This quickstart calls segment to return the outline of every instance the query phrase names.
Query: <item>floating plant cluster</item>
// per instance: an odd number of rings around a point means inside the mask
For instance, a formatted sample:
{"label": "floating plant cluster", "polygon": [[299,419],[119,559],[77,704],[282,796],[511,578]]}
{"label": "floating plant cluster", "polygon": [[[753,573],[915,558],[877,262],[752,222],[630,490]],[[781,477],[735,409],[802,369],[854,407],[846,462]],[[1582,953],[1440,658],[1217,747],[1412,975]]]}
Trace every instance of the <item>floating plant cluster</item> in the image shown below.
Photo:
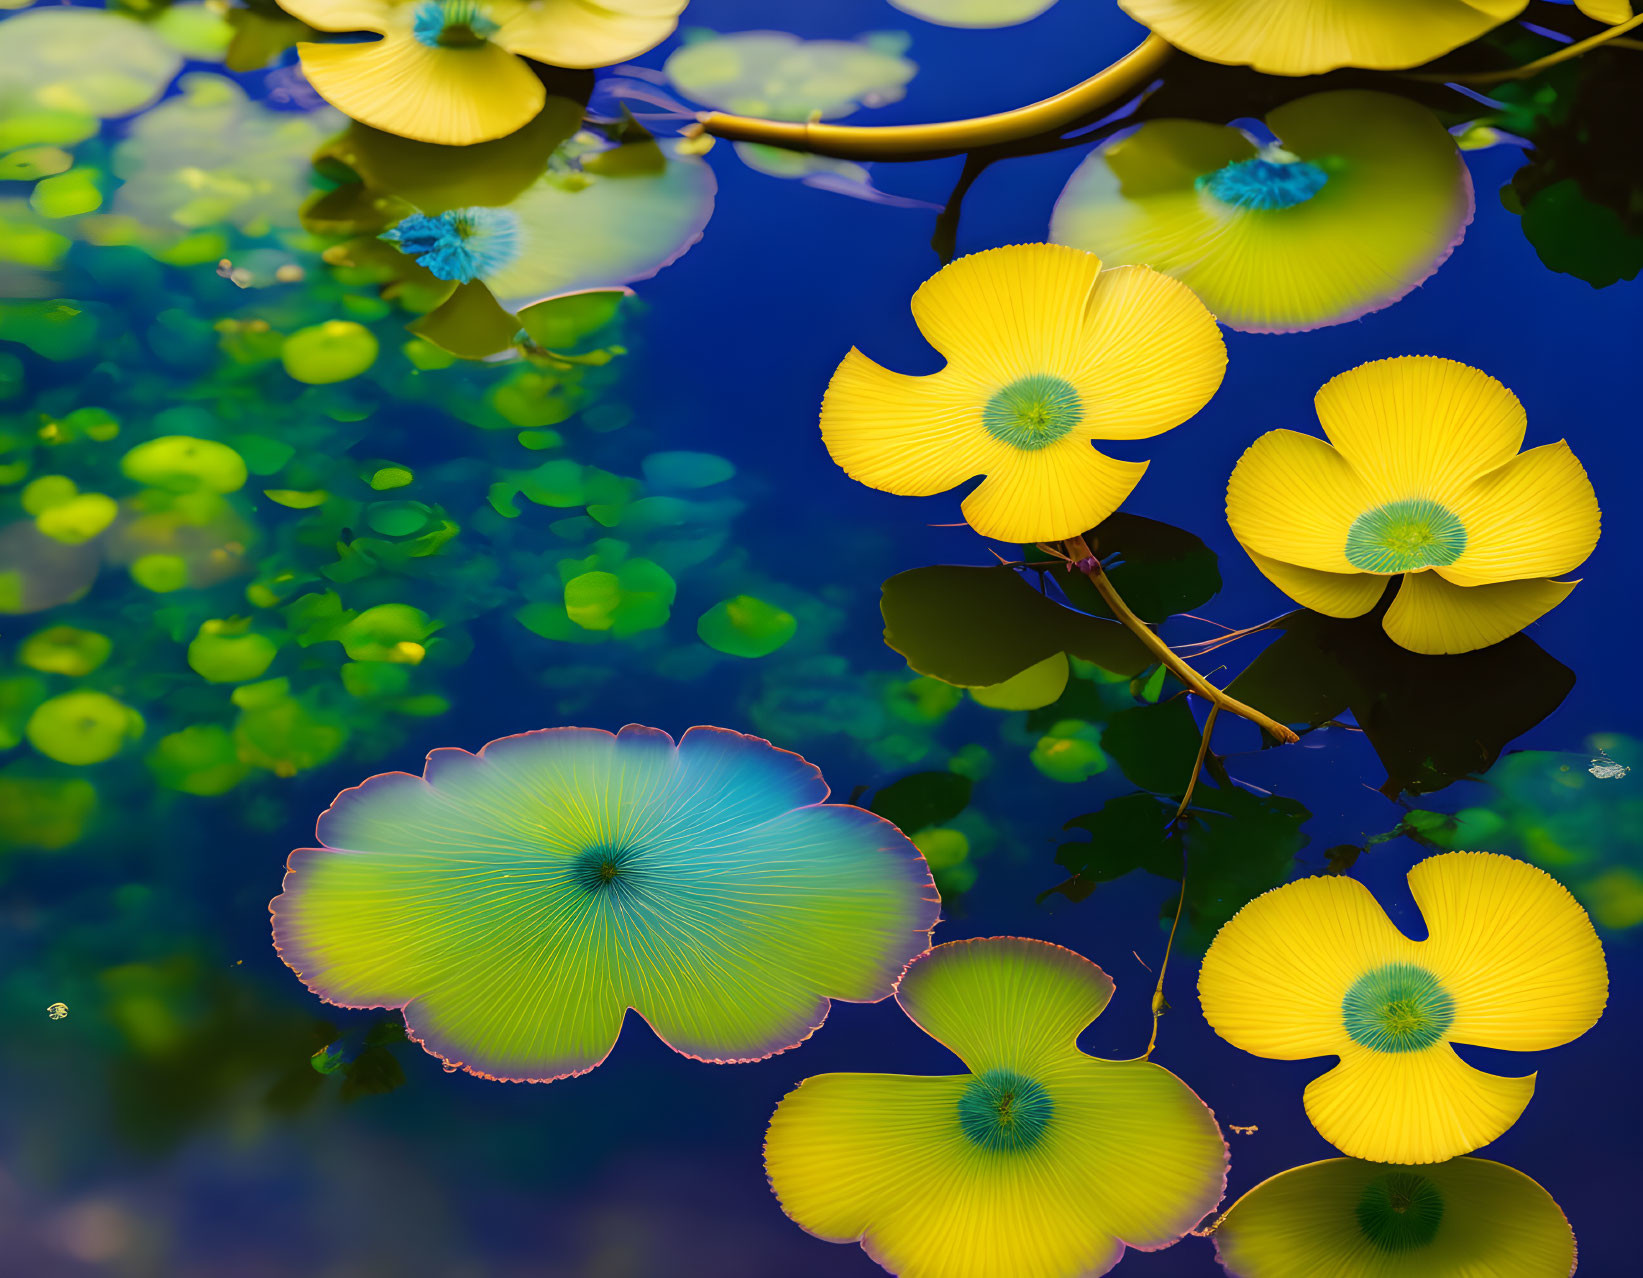
{"label": "floating plant cluster", "polygon": [[[6,19],[0,104],[0,855],[82,854],[176,820],[233,821],[269,845],[302,787],[421,748],[488,667],[511,672],[521,732],[359,780],[326,807],[270,906],[277,955],[323,1003],[389,1013],[346,1028],[261,1004],[200,951],[113,955],[128,930],[177,928],[181,898],[138,868],[64,941],[101,963],[96,986],[33,1002],[107,1032],[130,1082],[123,1121],[157,1147],[258,1082],[264,1111],[289,1115],[332,1084],[345,1101],[403,1085],[409,1038],[455,1074],[549,1084],[593,1071],[615,1050],[631,1010],[680,1056],[743,1066],[804,1046],[838,1002],[895,1003],[964,1067],[946,1075],[831,1073],[805,1079],[774,1108],[763,1149],[771,1192],[795,1224],[911,1278],[1076,1278],[1200,1234],[1245,1278],[1494,1274],[1563,1278],[1575,1236],[1551,1195],[1518,1170],[1470,1156],[1515,1125],[1537,1083],[1471,1067],[1451,1044],[1540,1052],[1581,1037],[1604,1012],[1609,977],[1599,933],[1643,922],[1643,882],[1591,837],[1596,789],[1628,830],[1639,818],[1616,740],[1581,763],[1501,752],[1562,702],[1574,675],[1521,632],[1567,599],[1601,532],[1594,486],[1566,441],[1532,447],[1518,398],[1483,370],[1427,353],[1360,364],[1317,391],[1322,438],[1283,428],[1256,437],[1228,477],[1225,516],[1235,539],[1299,612],[1187,645],[1159,633],[1220,592],[1217,557],[1197,535],[1121,510],[1150,467],[1097,449],[1182,428],[1216,396],[1229,362],[1221,328],[1275,335],[1345,323],[1405,298],[1454,252],[1476,211],[1465,149],[1543,134],[1548,144],[1512,198],[1541,257],[1597,285],[1624,278],[1642,232],[1630,191],[1579,185],[1580,111],[1610,90],[1600,45],[1636,25],[1627,0],[1580,0],[1608,32],[1503,68],[1405,72],[1467,46],[1498,61],[1523,0],[1444,0],[1415,19],[1370,0],[1119,0],[1151,33],[1135,53],[1062,96],[1020,112],[886,133],[827,121],[901,99],[917,70],[898,32],[835,40],[687,29],[658,72],[625,66],[674,34],[685,0],[282,0],[243,7],[32,8]],[[733,462],[643,417],[629,392],[644,363],[643,284],[701,240],[719,193],[707,151],[722,136],[752,168],[891,206],[864,162],[967,155],[933,242],[946,261],[912,297],[913,319],[944,367],[908,376],[851,348],[820,398],[819,441],[844,474],[880,492],[930,498],[983,476],[958,507],[992,561],[908,568],[881,586],[887,667],[861,668],[840,645],[860,591],[794,586],[731,535],[756,490]],[[1077,1046],[1116,988],[1089,958],[1043,941],[1003,935],[934,943],[936,929],[986,905],[985,865],[1023,841],[974,801],[1005,748],[1050,787],[1117,782],[1098,808],[1067,821],[1041,901],[1080,902],[1136,870],[1175,883],[1144,1051],[1107,1060]],[[1361,847],[1332,848],[1329,875],[1292,880],[1310,811],[1238,779],[1214,747],[1223,715],[1284,748],[1350,718],[1386,770],[1385,796],[1426,795],[1481,773],[1496,793],[1457,814],[1411,809],[1396,831],[1437,850],[1408,874],[1426,935],[1413,941],[1349,872]],[[1224,1208],[1231,1151],[1195,1084],[1156,1061],[1174,952],[1201,955],[1197,999],[1212,1030],[1253,1057],[1339,1060],[1304,1088],[1306,1117],[1343,1156],[1274,1175]],[[964,193],[990,163],[1088,143],[1040,242],[952,257]],[[541,726],[598,717],[636,671],[676,684],[732,675],[727,712],[752,729]],[[891,0],[906,16],[986,30],[1038,18],[1055,0]],[[876,782],[835,803],[819,769],[784,746],[848,750]],[[1273,644],[1222,687],[1199,659],[1269,630]],[[163,1079],[209,1055],[211,1072],[185,1095]],[[1341,88],[1284,80],[1347,68]],[[1450,84],[1507,85],[1485,104]]]}

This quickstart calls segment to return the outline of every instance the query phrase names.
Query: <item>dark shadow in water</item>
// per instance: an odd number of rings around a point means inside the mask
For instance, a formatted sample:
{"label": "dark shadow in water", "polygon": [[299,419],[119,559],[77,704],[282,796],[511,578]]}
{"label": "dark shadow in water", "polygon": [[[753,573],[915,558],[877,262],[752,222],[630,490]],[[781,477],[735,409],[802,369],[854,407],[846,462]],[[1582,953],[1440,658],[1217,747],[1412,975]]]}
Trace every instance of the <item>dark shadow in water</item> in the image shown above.
{"label": "dark shadow in water", "polygon": [[1576,683],[1574,673],[1522,633],[1489,648],[1459,655],[1427,656],[1401,649],[1383,632],[1381,619],[1392,595],[1365,617],[1343,621],[1300,609],[1274,624],[1282,633],[1227,689],[1287,724],[1317,727],[1349,714],[1367,737],[1388,774],[1380,789],[1386,796],[1432,793],[1463,777],[1488,770],[1509,743],[1537,725],[1560,705]]}

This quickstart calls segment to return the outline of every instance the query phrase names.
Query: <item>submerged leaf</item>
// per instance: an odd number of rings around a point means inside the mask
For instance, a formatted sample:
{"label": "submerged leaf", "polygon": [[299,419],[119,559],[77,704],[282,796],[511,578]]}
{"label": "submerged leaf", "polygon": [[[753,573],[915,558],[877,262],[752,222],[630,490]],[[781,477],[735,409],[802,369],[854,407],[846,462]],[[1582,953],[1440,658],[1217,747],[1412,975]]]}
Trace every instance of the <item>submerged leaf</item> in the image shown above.
{"label": "submerged leaf", "polygon": [[[1241,788],[1200,784],[1183,822],[1173,823],[1175,802],[1149,794],[1120,795],[1096,811],[1070,820],[1064,828],[1089,831],[1090,840],[1061,844],[1055,858],[1072,876],[1041,895],[1059,894],[1077,902],[1089,896],[1099,882],[1110,881],[1138,869],[1179,883],[1185,856],[1186,886],[1179,943],[1200,953],[1226,921],[1254,897],[1289,880],[1295,855],[1311,841],[1301,828],[1312,814],[1302,804],[1279,795],[1259,796]],[[1165,921],[1174,914],[1175,900],[1164,906]]]}
{"label": "submerged leaf", "polygon": [[1507,105],[1491,119],[1529,141],[1525,164],[1502,191],[1503,203],[1522,215],[1522,229],[1546,267],[1579,278],[1600,289],[1643,272],[1643,146],[1639,145],[1637,122],[1643,112],[1643,83],[1637,75],[1635,51],[1600,47],[1525,82],[1500,86],[1499,95]]}
{"label": "submerged leaf", "polygon": [[972,786],[971,778],[948,771],[928,771],[909,775],[880,789],[868,806],[869,810],[883,817],[909,835],[933,826],[944,825],[962,812],[969,802]]}
{"label": "submerged leaf", "polygon": [[622,309],[623,301],[633,295],[631,288],[591,289],[554,297],[522,309],[518,315],[519,325],[534,343],[548,350],[563,354],[569,352],[615,320]]}
{"label": "submerged leaf", "polygon": [[1460,655],[1426,656],[1402,649],[1383,632],[1379,609],[1363,617],[1344,621],[1301,610],[1288,615],[1275,626],[1283,633],[1229,687],[1227,692],[1256,706],[1281,722],[1318,727],[1349,711],[1389,773],[1381,789],[1386,795],[1431,793],[1462,777],[1488,769],[1507,744],[1542,721],[1561,703],[1574,684],[1574,673],[1522,633],[1493,646]]}
{"label": "submerged leaf", "polygon": [[408,326],[411,331],[462,358],[479,359],[510,349],[520,328],[520,320],[501,306],[484,283],[473,281],[456,287],[446,301],[427,315]]}
{"label": "submerged leaf", "polygon": [[1190,782],[1201,741],[1201,731],[1184,697],[1150,705],[1143,705],[1114,714],[1102,731],[1101,744],[1130,781],[1141,788],[1163,795],[1180,796]]}
{"label": "submerged leaf", "polygon": [[[1153,624],[1200,606],[1219,593],[1222,583],[1216,554],[1198,536],[1170,524],[1118,511],[1085,536],[1088,544],[1105,561],[1116,554],[1118,561],[1105,570],[1120,598],[1141,618]],[[1076,607],[1103,618],[1113,616],[1087,577],[1080,573],[1057,573],[1055,580]],[[1028,558],[1038,558],[1037,548],[1027,548]]]}
{"label": "submerged leaf", "polygon": [[1035,589],[1014,568],[943,565],[909,570],[885,581],[881,601],[887,645],[907,659],[914,670],[965,688],[997,685],[1062,651],[1119,673],[1133,676],[1149,664],[1148,652],[1134,636],[1117,623],[1087,616],[1062,606]]}
{"label": "submerged leaf", "polygon": [[1522,230],[1544,265],[1553,270],[1580,278],[1597,289],[1635,278],[1643,268],[1643,231],[1631,232],[1618,212],[1588,199],[1575,179],[1564,179],[1536,192],[1522,204]]}

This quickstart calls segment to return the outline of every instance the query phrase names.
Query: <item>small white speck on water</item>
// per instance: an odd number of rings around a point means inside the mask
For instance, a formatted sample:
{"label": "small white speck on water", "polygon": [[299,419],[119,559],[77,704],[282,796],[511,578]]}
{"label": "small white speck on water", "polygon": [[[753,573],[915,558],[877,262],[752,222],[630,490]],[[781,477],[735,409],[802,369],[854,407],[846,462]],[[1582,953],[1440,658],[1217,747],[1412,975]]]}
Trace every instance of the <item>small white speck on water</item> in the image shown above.
{"label": "small white speck on water", "polygon": [[1588,771],[1594,778],[1601,780],[1612,780],[1624,778],[1631,770],[1628,766],[1613,759],[1601,751],[1589,764]]}

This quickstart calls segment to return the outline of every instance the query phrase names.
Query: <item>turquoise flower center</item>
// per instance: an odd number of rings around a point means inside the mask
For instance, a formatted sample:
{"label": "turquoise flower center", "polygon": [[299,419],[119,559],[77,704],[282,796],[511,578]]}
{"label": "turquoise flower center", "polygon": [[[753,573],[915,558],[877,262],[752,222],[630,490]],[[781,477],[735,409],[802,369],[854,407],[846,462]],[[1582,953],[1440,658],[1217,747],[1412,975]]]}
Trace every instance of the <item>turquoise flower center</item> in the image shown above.
{"label": "turquoise flower center", "polygon": [[1440,504],[1425,498],[1392,502],[1363,513],[1350,525],[1344,555],[1354,567],[1370,573],[1393,574],[1451,565],[1464,553],[1468,534],[1457,516]]}
{"label": "turquoise flower center", "polygon": [[1455,1018],[1455,1001],[1430,971],[1409,963],[1392,963],[1365,974],[1355,982],[1343,998],[1342,1013],[1345,1030],[1354,1042],[1376,1052],[1393,1053],[1422,1050],[1440,1042]]}
{"label": "turquoise flower center", "polygon": [[576,854],[571,863],[571,877],[583,891],[592,896],[608,898],[623,896],[639,887],[642,876],[637,853],[631,848],[600,844]]}
{"label": "turquoise flower center", "polygon": [[518,220],[512,212],[502,209],[476,207],[451,210],[433,217],[415,213],[379,236],[414,258],[438,279],[464,283],[496,273],[515,261],[521,253],[521,236]]}
{"label": "turquoise flower center", "polygon": [[1318,166],[1298,158],[1280,148],[1270,148],[1258,157],[1232,163],[1196,180],[1196,186],[1223,203],[1244,209],[1269,210],[1289,208],[1310,201],[1328,182],[1328,174]]}
{"label": "turquoise flower center", "polygon": [[1070,433],[1083,418],[1083,404],[1075,388],[1064,379],[1048,374],[1036,374],[1021,378],[997,391],[983,408],[983,426],[993,438],[1027,452],[1045,448]]}
{"label": "turquoise flower center", "polygon": [[432,48],[458,48],[479,46],[499,30],[498,24],[488,17],[478,0],[423,0],[413,12],[413,36],[419,43]]}
{"label": "turquoise flower center", "polygon": [[992,1152],[1016,1152],[1031,1148],[1041,1139],[1053,1113],[1053,1102],[1039,1083],[1009,1070],[996,1068],[975,1076],[960,1098],[957,1107],[960,1126],[966,1137],[979,1148]]}
{"label": "turquoise flower center", "polygon": [[1413,1173],[1393,1172],[1377,1178],[1367,1185],[1356,1207],[1356,1217],[1363,1236],[1379,1250],[1386,1252],[1404,1252],[1428,1245],[1437,1235],[1444,1212],[1443,1199],[1438,1189],[1429,1179]]}

